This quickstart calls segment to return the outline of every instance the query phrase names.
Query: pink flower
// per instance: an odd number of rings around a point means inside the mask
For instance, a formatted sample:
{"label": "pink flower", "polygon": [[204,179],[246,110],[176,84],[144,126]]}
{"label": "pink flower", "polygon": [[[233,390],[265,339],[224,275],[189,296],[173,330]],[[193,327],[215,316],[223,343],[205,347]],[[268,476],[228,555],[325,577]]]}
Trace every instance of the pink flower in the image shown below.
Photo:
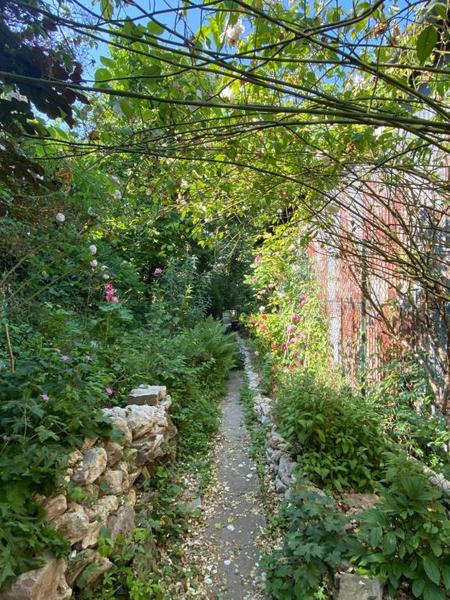
{"label": "pink flower", "polygon": [[105,390],[108,395],[113,395],[114,391],[111,387],[106,387]]}
{"label": "pink flower", "polygon": [[308,296],[305,294],[301,293],[299,296],[299,300],[301,304],[303,304],[308,301]]}
{"label": "pink flower", "polygon": [[161,275],[163,273],[163,269],[160,267],[156,267],[154,270],[154,275],[157,276]]}
{"label": "pink flower", "polygon": [[66,362],[70,360],[70,356],[68,355],[61,355],[61,357],[60,357],[62,361]]}
{"label": "pink flower", "polygon": [[301,316],[295,313],[293,313],[291,317],[291,319],[292,323],[296,324],[300,322],[301,318]]}
{"label": "pink flower", "polygon": [[282,351],[285,352],[286,352],[287,348],[287,346],[284,342],[281,346]]}
{"label": "pink flower", "polygon": [[295,344],[297,340],[295,339],[297,338],[292,338],[289,340],[289,344],[291,345]]}
{"label": "pink flower", "polygon": [[49,396],[45,393],[40,395],[41,399],[46,402],[50,400]]}
{"label": "pink flower", "polygon": [[262,259],[263,258],[259,255],[258,254],[255,258],[255,263],[260,263]]}
{"label": "pink flower", "polygon": [[105,292],[105,300],[108,302],[119,302],[119,299],[117,295],[118,291],[114,288],[112,283],[111,282],[106,285]]}
{"label": "pink flower", "polygon": [[288,332],[286,333],[291,333],[295,332],[296,328],[295,325],[289,325],[286,330]]}

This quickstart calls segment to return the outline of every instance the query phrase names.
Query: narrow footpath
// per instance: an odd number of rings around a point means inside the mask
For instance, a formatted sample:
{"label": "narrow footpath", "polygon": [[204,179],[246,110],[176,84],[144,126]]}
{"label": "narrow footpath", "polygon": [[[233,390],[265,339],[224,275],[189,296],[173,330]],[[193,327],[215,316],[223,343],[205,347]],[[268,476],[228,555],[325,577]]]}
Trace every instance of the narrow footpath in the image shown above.
{"label": "narrow footpath", "polygon": [[204,583],[194,596],[202,598],[224,600],[257,600],[265,598],[263,575],[260,568],[260,548],[259,539],[265,527],[264,508],[260,497],[259,483],[255,465],[249,456],[250,439],[244,423],[244,413],[239,401],[242,373],[232,372],[228,384],[228,391],[222,406],[222,419],[216,447],[214,453],[214,480],[210,492],[202,499],[203,525],[189,542],[189,548],[196,563],[204,573]]}

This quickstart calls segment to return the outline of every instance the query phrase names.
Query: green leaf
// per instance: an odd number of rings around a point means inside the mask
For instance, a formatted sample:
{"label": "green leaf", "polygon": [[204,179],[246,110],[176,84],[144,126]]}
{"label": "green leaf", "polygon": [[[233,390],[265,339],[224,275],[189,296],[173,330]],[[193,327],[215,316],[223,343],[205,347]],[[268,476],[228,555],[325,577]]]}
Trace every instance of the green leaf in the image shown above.
{"label": "green leaf", "polygon": [[40,425],[35,430],[37,434],[40,441],[44,442],[50,439],[57,441],[59,440],[59,436],[57,434],[41,425]]}
{"label": "green leaf", "polygon": [[164,31],[164,27],[158,23],[154,22],[155,21],[150,21],[147,26],[147,29],[151,34],[158,35],[162,34]]}
{"label": "green leaf", "polygon": [[443,582],[447,591],[450,591],[450,565],[441,565],[441,571]]}
{"label": "green leaf", "polygon": [[109,70],[105,68],[100,68],[96,70],[95,75],[95,80],[97,81],[108,80],[112,78],[112,76]]}
{"label": "green leaf", "polygon": [[424,569],[427,575],[431,581],[437,585],[441,584],[440,583],[440,572],[438,563],[433,556],[428,555],[423,557],[423,563]]}
{"label": "green leaf", "polygon": [[420,33],[417,39],[416,46],[416,51],[418,58],[421,63],[424,63],[428,58],[432,52],[437,42],[438,38],[438,34],[436,28],[432,25],[427,25]]}
{"label": "green leaf", "polygon": [[376,548],[379,544],[381,540],[383,533],[382,529],[379,527],[375,527],[370,531],[368,540],[370,545],[374,548]]}
{"label": "green leaf", "polygon": [[432,584],[428,583],[425,586],[424,590],[423,595],[424,600],[445,600],[445,596],[443,592],[436,586]]}
{"label": "green leaf", "polygon": [[421,596],[423,592],[425,585],[425,581],[422,579],[417,579],[413,581],[412,585],[412,589],[413,595],[417,598]]}
{"label": "green leaf", "polygon": [[112,17],[113,13],[113,6],[111,0],[100,0],[100,5],[102,14],[105,18],[109,19]]}
{"label": "green leaf", "polygon": [[390,533],[387,533],[384,539],[384,550],[387,555],[391,554],[395,551],[397,544],[397,540],[395,534],[392,532],[388,532]]}
{"label": "green leaf", "polygon": [[139,76],[148,77],[157,77],[161,75],[161,66],[156,64],[152,64],[154,65],[149,65],[142,68],[139,72]]}
{"label": "green leaf", "polygon": [[442,552],[442,547],[438,539],[430,539],[430,545],[433,552],[436,557],[437,557],[441,556]]}

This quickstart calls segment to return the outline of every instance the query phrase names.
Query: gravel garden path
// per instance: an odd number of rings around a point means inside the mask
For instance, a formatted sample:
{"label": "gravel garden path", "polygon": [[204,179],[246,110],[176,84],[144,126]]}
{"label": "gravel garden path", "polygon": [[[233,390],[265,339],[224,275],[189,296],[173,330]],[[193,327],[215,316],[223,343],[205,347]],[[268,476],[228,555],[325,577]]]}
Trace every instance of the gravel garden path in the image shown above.
{"label": "gravel garden path", "polygon": [[203,580],[200,586],[195,585],[194,597],[223,600],[257,600],[265,598],[263,575],[260,568],[261,538],[265,526],[264,509],[260,495],[259,482],[255,466],[249,455],[250,438],[244,423],[244,413],[239,402],[242,377],[240,372],[233,372],[229,379],[227,395],[222,405],[222,419],[214,455],[213,482],[208,492],[201,500],[201,505],[203,517],[201,525],[191,537],[187,550],[193,562],[202,573]]}

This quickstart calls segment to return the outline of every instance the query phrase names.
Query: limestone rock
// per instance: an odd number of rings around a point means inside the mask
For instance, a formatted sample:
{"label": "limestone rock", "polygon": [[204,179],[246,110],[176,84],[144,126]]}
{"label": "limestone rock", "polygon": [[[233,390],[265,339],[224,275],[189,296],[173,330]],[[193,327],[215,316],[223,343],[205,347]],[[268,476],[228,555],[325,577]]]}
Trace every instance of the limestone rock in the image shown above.
{"label": "limestone rock", "polygon": [[118,509],[117,513],[111,515],[108,520],[108,527],[111,532],[111,536],[113,540],[120,534],[127,535],[131,534],[134,529],[135,523],[135,511],[133,507],[128,504],[125,504]]}
{"label": "limestone rock", "polygon": [[335,596],[336,600],[382,600],[382,586],[379,580],[348,573],[344,573],[339,576],[339,588],[337,594]]}
{"label": "limestone rock", "polygon": [[296,463],[292,461],[289,455],[283,454],[280,458],[278,466],[278,476],[281,480],[284,483],[288,486],[290,485],[293,479],[293,475],[296,467]]}
{"label": "limestone rock", "polygon": [[166,411],[171,407],[172,403],[172,399],[170,395],[168,395],[160,402],[160,406],[164,408]]}
{"label": "limestone rock", "polygon": [[122,445],[129,445],[132,440],[132,433],[127,421],[125,409],[120,407],[114,407],[112,408],[107,408],[103,409],[103,414],[111,420],[114,426],[118,429],[123,433],[123,437],[121,441]]}
{"label": "limestone rock", "polygon": [[94,500],[94,499],[98,498],[100,490],[98,483],[98,479],[97,482],[84,485],[83,489],[90,498],[90,500]]}
{"label": "limestone rock", "polygon": [[163,451],[161,447],[165,437],[161,434],[157,434],[151,438],[144,438],[133,442],[133,447],[138,451],[137,458],[137,465],[144,465],[154,460],[163,454]]}
{"label": "limestone rock", "polygon": [[82,551],[78,553],[73,553],[68,560],[66,575],[66,579],[69,585],[73,586],[76,579],[86,566],[93,562],[98,553],[92,549],[88,549]]}
{"label": "limestone rock", "polygon": [[64,494],[60,494],[47,500],[44,505],[44,508],[47,513],[47,522],[52,521],[63,514],[67,509],[67,499]]}
{"label": "limestone rock", "polygon": [[267,438],[267,442],[269,446],[276,450],[283,450],[287,449],[288,445],[286,441],[284,439],[277,431],[273,429]]}
{"label": "limestone rock", "polygon": [[254,399],[254,410],[258,416],[258,420],[263,424],[271,422],[271,415],[270,417],[271,411],[270,402],[271,402],[270,398],[258,395]]}
{"label": "limestone rock", "polygon": [[132,430],[133,440],[141,438],[146,435],[159,433],[165,429],[168,425],[167,417],[164,410],[159,407],[144,405],[131,405],[126,408],[127,414],[127,421]]}
{"label": "limestone rock", "polygon": [[71,597],[72,591],[67,584],[64,574],[66,569],[66,562],[62,559],[56,559],[49,553],[44,556],[45,564],[41,568],[26,572],[20,575],[9,590],[0,594],[0,600],[65,600]]}
{"label": "limestone rock", "polygon": [[165,386],[141,386],[131,391],[128,398],[128,405],[157,405],[159,401],[166,397],[167,391]]}
{"label": "limestone rock", "polygon": [[105,449],[107,456],[107,463],[110,467],[115,465],[122,459],[123,453],[123,447],[118,443],[109,440],[105,445]]}
{"label": "limestone rock", "polygon": [[95,447],[86,451],[81,462],[76,467],[72,476],[72,480],[79,485],[84,485],[92,483],[103,473],[107,465],[107,455],[105,449],[101,447]]}
{"label": "limestone rock", "polygon": [[124,500],[124,503],[134,507],[137,501],[137,497],[136,490],[132,488],[127,495]]}
{"label": "limestone rock", "polygon": [[74,450],[74,451],[70,453],[68,460],[67,466],[70,468],[74,467],[80,460],[82,460],[83,456],[82,452],[79,450]]}
{"label": "limestone rock", "polygon": [[82,588],[87,588],[91,587],[100,579],[102,575],[110,569],[114,565],[108,558],[98,555],[95,560],[85,569],[77,579],[76,582],[77,587]]}
{"label": "limestone rock", "polygon": [[119,505],[118,498],[114,495],[107,495],[99,499],[97,503],[90,508],[85,509],[88,516],[90,520],[96,519],[102,521],[106,523],[106,520],[109,515],[117,510]]}
{"label": "limestone rock", "polygon": [[87,534],[84,537],[81,542],[82,550],[96,545],[100,534],[100,530],[106,523],[106,518],[102,521],[96,521],[89,523],[88,530]]}
{"label": "limestone rock", "polygon": [[344,494],[343,493],[342,502],[351,509],[356,509],[356,511],[365,510],[372,508],[378,503],[379,497],[375,494],[348,493]]}
{"label": "limestone rock", "polygon": [[88,532],[89,528],[89,519],[85,511],[81,507],[77,510],[67,512],[53,521],[52,525],[67,538],[72,545],[84,538]]}
{"label": "limestone rock", "polygon": [[102,490],[106,490],[107,494],[119,495],[123,492],[124,472],[121,470],[106,470],[99,480],[99,484]]}
{"label": "limestone rock", "polygon": [[275,480],[275,491],[278,493],[284,493],[288,490],[288,486],[277,476]]}
{"label": "limestone rock", "polygon": [[124,491],[125,491],[131,488],[136,480],[141,474],[141,470],[139,469],[128,474],[126,478],[126,482],[124,485]]}
{"label": "limestone rock", "polygon": [[75,557],[69,561],[67,576],[67,580],[70,584],[82,589],[93,585],[101,576],[104,573],[112,567],[112,563],[107,558],[103,557],[96,551],[92,549],[86,549],[81,552]]}
{"label": "limestone rock", "polygon": [[86,451],[93,447],[97,441],[98,438],[94,437],[95,438],[86,438],[81,448],[81,452]]}
{"label": "limestone rock", "polygon": [[272,450],[271,459],[270,458],[270,463],[277,466],[283,453],[281,450],[275,449],[277,450]]}

